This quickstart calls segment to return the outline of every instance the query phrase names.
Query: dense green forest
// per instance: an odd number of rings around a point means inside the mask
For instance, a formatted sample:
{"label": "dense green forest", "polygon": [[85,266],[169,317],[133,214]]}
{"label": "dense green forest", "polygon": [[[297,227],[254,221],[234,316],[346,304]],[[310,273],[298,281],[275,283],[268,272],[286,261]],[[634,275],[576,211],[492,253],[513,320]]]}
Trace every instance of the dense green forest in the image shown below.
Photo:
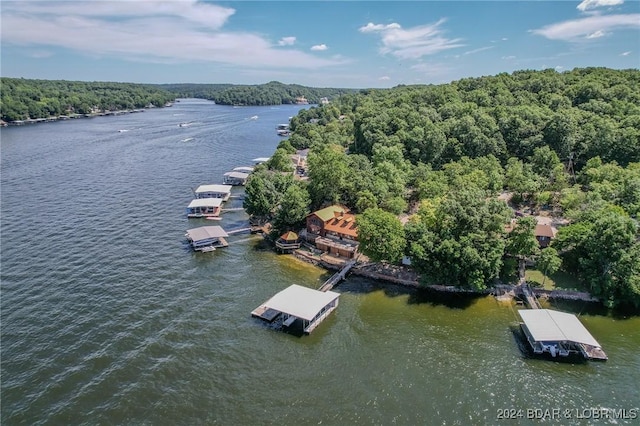
{"label": "dense green forest", "polygon": [[2,77],[0,81],[1,86],[0,111],[2,120],[10,122],[17,120],[33,119],[72,114],[87,114],[98,111],[109,111],[143,108],[151,105],[159,107],[175,99],[175,95],[156,86],[126,83],[94,82],[87,82],[56,80],[41,80],[10,78]]}
{"label": "dense green forest", "polygon": [[353,89],[315,88],[292,84],[288,85],[276,82],[259,85],[205,84],[171,84],[149,85],[126,83],[65,81],[61,80],[41,80],[10,78],[2,77],[1,82],[0,113],[2,120],[9,122],[18,120],[33,119],[72,114],[86,114],[98,111],[144,108],[149,105],[162,106],[176,98],[196,98],[207,99],[223,105],[274,105],[295,103],[296,97],[305,97],[310,104],[318,104],[323,97],[333,100],[344,94],[357,92]]}
{"label": "dense green forest", "polygon": [[[443,85],[407,86],[344,95],[327,105],[304,110],[291,119],[292,136],[281,143],[271,160],[248,180],[245,206],[250,214],[273,222],[276,232],[302,225],[305,214],[328,203],[341,203],[358,213],[360,249],[374,261],[398,262],[403,255],[411,256],[413,267],[422,273],[424,282],[482,289],[497,282],[514,280],[518,260],[536,262],[538,269],[548,273],[561,269],[577,277],[585,288],[611,306],[621,304],[640,306],[640,237],[637,217],[640,210],[640,71],[588,68],[559,73],[553,70],[524,71],[479,78],[468,78]],[[515,219],[514,208],[567,219],[550,248],[540,250],[533,237],[534,222],[530,217],[518,218],[509,234],[505,226]],[[308,159],[308,183],[278,172],[290,169],[286,157],[297,148],[311,148]],[[510,197],[510,206],[502,200]]]}
{"label": "dense green forest", "polygon": [[357,92],[353,89],[323,88],[315,88],[292,84],[287,84],[274,81],[264,84],[252,85],[208,84],[187,84],[159,85],[163,88],[174,93],[179,97],[189,97],[202,98],[214,101],[218,104],[227,105],[275,105],[295,103],[296,97],[305,97],[310,104],[319,104],[321,98],[335,99],[343,94]]}

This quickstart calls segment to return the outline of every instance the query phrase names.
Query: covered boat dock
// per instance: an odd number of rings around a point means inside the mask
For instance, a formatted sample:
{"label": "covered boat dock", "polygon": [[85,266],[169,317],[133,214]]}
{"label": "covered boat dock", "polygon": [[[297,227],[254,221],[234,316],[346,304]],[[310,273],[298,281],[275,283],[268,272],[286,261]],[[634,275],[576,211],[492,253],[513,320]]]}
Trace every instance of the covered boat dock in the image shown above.
{"label": "covered boat dock", "polygon": [[204,226],[202,227],[187,230],[186,237],[190,244],[194,250],[204,252],[213,251],[218,247],[227,247],[228,244],[224,237],[228,237],[228,235],[222,227],[218,226]]}
{"label": "covered boat dock", "polygon": [[231,192],[232,185],[207,184],[209,185],[201,185],[194,191],[196,198],[200,199],[205,198],[219,198],[226,202],[229,199]]}
{"label": "covered boat dock", "polygon": [[535,354],[548,354],[552,357],[566,357],[572,354],[580,354],[586,359],[606,360],[607,357],[600,345],[579,320],[575,315],[548,309],[523,309],[518,312],[523,321],[521,327]]}
{"label": "covered boat dock", "polygon": [[278,293],[254,310],[251,314],[254,317],[260,318],[269,322],[274,322],[277,318],[282,317],[282,327],[286,329],[294,326],[295,320],[300,320],[302,324],[302,330],[307,334],[311,333],[338,305],[339,299],[339,293],[329,291],[324,292],[301,286],[294,284]]}
{"label": "covered boat dock", "polygon": [[248,173],[233,171],[232,172],[228,172],[223,175],[223,180],[225,184],[232,185],[236,186],[245,185],[249,175]]}
{"label": "covered boat dock", "polygon": [[215,217],[219,216],[221,211],[220,207],[222,203],[222,198],[202,198],[192,200],[190,204],[187,207],[187,217],[192,218]]}

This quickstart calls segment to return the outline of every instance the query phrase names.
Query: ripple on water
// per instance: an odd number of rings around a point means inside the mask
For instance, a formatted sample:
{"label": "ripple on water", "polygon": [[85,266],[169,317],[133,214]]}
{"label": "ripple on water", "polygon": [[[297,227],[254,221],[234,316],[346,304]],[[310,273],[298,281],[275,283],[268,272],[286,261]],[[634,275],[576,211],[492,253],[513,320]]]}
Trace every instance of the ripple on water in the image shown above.
{"label": "ripple on water", "polygon": [[[352,277],[338,287],[341,307],[310,336],[300,337],[275,332],[249,316],[252,309],[293,282],[315,288],[328,274],[312,266],[258,248],[259,236],[237,235],[229,238],[231,246],[205,255],[184,249],[184,230],[211,223],[183,218],[196,185],[220,182],[223,173],[239,165],[251,165],[251,158],[269,156],[280,141],[273,127],[295,113],[296,108],[227,108],[190,100],[167,110],[2,130],[1,216],[2,254],[0,313],[2,328],[2,424],[252,424],[257,422],[295,424],[431,424],[493,424],[497,408],[568,408],[612,404],[623,409],[639,399],[637,384],[640,369],[638,321],[583,316],[606,348],[611,361],[602,364],[564,365],[525,358],[508,330],[514,321],[512,311],[487,299],[448,301]],[[228,212],[220,222],[227,230],[246,226],[247,216],[240,212]],[[177,128],[180,121],[194,121],[192,128]],[[242,199],[232,199],[230,206],[241,206]],[[242,195],[242,188],[234,188],[233,195]],[[244,120],[256,114],[260,120]]]}

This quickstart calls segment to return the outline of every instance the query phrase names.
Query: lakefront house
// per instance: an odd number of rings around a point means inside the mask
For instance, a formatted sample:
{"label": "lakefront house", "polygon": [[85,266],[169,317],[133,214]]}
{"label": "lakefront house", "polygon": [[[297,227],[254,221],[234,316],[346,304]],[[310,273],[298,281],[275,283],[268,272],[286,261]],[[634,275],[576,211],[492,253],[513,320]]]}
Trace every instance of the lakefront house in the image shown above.
{"label": "lakefront house", "polygon": [[357,234],[357,227],[355,215],[351,214],[345,207],[337,205],[331,205],[308,215],[306,219],[306,240],[315,244],[318,249],[331,254],[343,257],[350,258],[354,257],[358,247]]}

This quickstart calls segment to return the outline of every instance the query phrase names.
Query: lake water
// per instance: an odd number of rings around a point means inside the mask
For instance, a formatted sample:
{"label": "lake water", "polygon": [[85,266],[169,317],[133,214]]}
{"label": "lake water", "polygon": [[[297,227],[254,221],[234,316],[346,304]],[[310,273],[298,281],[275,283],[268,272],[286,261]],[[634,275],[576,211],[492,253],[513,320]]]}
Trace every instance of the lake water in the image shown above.
{"label": "lake water", "polygon": [[[75,120],[1,129],[1,424],[214,424],[233,425],[274,424],[380,424],[536,424],[540,415],[548,414],[547,424],[631,424],[640,422],[640,320],[591,314],[583,305],[570,306],[608,353],[609,361],[574,364],[550,362],[526,357],[512,331],[517,321],[516,306],[487,297],[470,299],[459,296],[445,298],[353,277],[339,285],[340,307],[309,336],[298,337],[275,331],[249,316],[252,310],[275,293],[294,283],[316,288],[327,276],[326,271],[261,248],[260,237],[244,234],[229,237],[230,247],[210,253],[193,253],[185,247],[184,230],[206,224],[220,224],[227,230],[247,226],[244,212],[224,212],[222,221],[187,220],[183,211],[192,198],[191,188],[206,183],[221,183],[223,173],[237,166],[251,165],[251,159],[271,155],[279,141],[274,127],[299,111],[295,106],[234,108],[197,100],[184,100],[171,107],[122,116]],[[594,419],[601,408],[636,419]],[[233,198],[229,207],[241,207],[241,199]]]}

